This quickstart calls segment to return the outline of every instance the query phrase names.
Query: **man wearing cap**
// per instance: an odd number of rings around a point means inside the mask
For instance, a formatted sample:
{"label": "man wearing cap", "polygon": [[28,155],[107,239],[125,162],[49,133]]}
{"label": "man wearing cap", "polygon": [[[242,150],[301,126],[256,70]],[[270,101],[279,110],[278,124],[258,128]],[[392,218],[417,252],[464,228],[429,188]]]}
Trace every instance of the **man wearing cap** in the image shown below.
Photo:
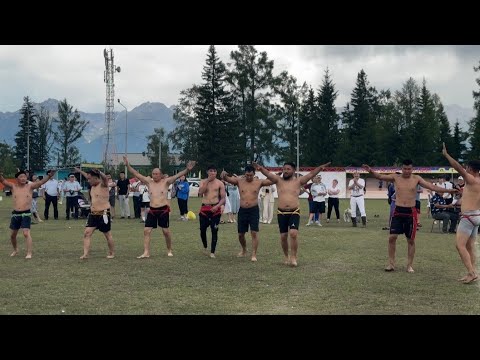
{"label": "man wearing cap", "polygon": [[353,174],[354,178],[349,181],[348,188],[351,192],[351,196],[350,201],[351,212],[352,226],[355,227],[357,226],[357,205],[360,212],[362,221],[363,227],[366,227],[366,215],[364,197],[365,180],[360,178],[360,174],[356,170]]}

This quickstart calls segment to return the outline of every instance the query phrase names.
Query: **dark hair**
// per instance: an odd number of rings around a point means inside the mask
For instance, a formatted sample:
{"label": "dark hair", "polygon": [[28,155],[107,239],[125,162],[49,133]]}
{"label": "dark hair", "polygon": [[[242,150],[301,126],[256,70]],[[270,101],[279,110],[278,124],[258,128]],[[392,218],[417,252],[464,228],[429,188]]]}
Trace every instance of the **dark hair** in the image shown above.
{"label": "dark hair", "polygon": [[207,168],[207,171],[212,170],[217,170],[217,167],[216,166],[212,164],[213,165],[209,165]]}
{"label": "dark hair", "polygon": [[70,173],[69,172],[68,177],[75,176],[75,173]]}
{"label": "dark hair", "polygon": [[99,174],[98,170],[92,169],[90,170],[86,173],[92,176],[96,176],[94,177],[100,178],[100,174]]}
{"label": "dark hair", "polygon": [[245,168],[245,172],[255,172],[255,170],[253,166],[251,165],[246,165]]}
{"label": "dark hair", "polygon": [[118,174],[122,174],[122,172],[125,176],[125,172],[123,171],[122,171]]}
{"label": "dark hair", "polygon": [[472,160],[468,162],[467,165],[468,166],[474,170],[475,171],[480,171],[480,160]]}
{"label": "dark hair", "polygon": [[293,169],[296,169],[296,164],[293,162],[286,162],[285,161],[284,166],[287,165],[291,166]]}
{"label": "dark hair", "polygon": [[19,178],[18,177],[23,174],[26,175],[26,172],[22,170],[20,171],[15,174],[15,178]]}
{"label": "dark hair", "polygon": [[401,163],[404,165],[408,166],[413,164],[413,161],[410,159],[406,159]]}
{"label": "dark hair", "polygon": [[45,173],[48,175],[53,171],[51,170],[49,170]]}

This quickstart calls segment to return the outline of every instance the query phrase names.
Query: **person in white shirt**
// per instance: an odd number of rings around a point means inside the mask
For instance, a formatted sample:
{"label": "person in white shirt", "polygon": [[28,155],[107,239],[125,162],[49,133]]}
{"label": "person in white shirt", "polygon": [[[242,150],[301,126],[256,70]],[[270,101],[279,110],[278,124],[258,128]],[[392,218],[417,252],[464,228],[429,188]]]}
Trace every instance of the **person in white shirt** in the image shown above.
{"label": "person in white shirt", "polygon": [[273,220],[274,206],[275,199],[274,195],[276,190],[276,186],[274,185],[269,185],[271,186],[266,186],[262,187],[260,191],[263,204],[263,223],[268,224],[266,223],[271,224],[272,220]]}
{"label": "person in white shirt", "polygon": [[150,197],[149,193],[148,186],[141,182],[138,186],[138,191],[140,195],[140,201],[141,216],[140,214],[143,223],[145,222],[150,206]]}
{"label": "person in white shirt", "polygon": [[360,174],[356,170],[353,175],[354,177],[349,181],[348,188],[351,192],[350,202],[352,225],[353,227],[357,227],[357,213],[356,209],[358,205],[360,211],[363,227],[366,227],[366,215],[364,197],[365,180],[360,178]]}
{"label": "person in white shirt", "polygon": [[339,194],[341,189],[338,185],[338,181],[337,179],[333,179],[332,184],[327,190],[328,196],[329,194],[328,201],[327,223],[329,223],[331,215],[332,210],[334,207],[337,220],[337,222],[340,222],[339,201]]}
{"label": "person in white shirt", "polygon": [[[42,185],[43,193],[43,197],[45,201],[44,220],[48,220],[50,204],[53,204],[54,214],[54,219],[58,221],[58,199],[59,195],[58,188],[58,181],[50,176],[48,181]],[[47,171],[47,176],[49,176],[52,170]]]}
{"label": "person in white shirt", "polygon": [[317,175],[314,179],[313,184],[310,189],[313,199],[314,208],[314,212],[309,215],[309,222],[305,225],[309,227],[312,223],[312,218],[314,213],[318,213],[319,215],[318,220],[314,222],[318,226],[322,226],[321,222],[322,216],[325,212],[325,197],[327,194],[327,189],[324,183],[321,182],[322,178],[321,175]]}
{"label": "person in white shirt", "polygon": [[74,173],[70,173],[68,181],[64,183],[63,187],[63,191],[65,195],[66,201],[66,220],[69,220],[71,212],[74,211],[74,218],[78,220],[78,208],[79,210],[78,201],[78,192],[82,189],[78,181],[77,181]]}

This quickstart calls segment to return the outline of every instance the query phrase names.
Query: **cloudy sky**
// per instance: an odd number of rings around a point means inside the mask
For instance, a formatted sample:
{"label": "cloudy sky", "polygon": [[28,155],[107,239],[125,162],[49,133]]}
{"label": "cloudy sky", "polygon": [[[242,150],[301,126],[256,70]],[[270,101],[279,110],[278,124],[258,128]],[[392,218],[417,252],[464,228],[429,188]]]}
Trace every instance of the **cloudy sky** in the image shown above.
{"label": "cloudy sky", "polygon": [[[358,73],[363,67],[371,84],[378,89],[397,90],[411,76],[420,83],[425,78],[429,89],[439,95],[444,105],[457,104],[466,108],[473,108],[472,90],[478,90],[475,80],[480,74],[473,71],[473,66],[478,66],[480,59],[480,46],[412,46],[366,46],[258,45],[257,50],[266,52],[275,63],[275,73],[286,70],[301,83],[305,81],[316,89],[320,86],[326,67],[330,69],[333,80],[339,93],[336,106],[343,107],[350,97]],[[73,107],[86,112],[105,112],[105,86],[103,75],[105,67],[103,49],[107,46],[95,45],[71,46],[63,45],[7,46],[3,44],[0,48],[0,112],[15,111],[21,107],[24,96],[28,95],[35,102],[41,102],[49,98],[61,100],[66,98]],[[115,74],[115,95],[130,110],[146,101],[161,102],[168,106],[176,104],[180,91],[200,82],[208,45],[110,45],[114,51],[114,64],[121,67],[121,72]],[[216,47],[223,62],[229,62],[229,54],[236,46],[221,45]]]}

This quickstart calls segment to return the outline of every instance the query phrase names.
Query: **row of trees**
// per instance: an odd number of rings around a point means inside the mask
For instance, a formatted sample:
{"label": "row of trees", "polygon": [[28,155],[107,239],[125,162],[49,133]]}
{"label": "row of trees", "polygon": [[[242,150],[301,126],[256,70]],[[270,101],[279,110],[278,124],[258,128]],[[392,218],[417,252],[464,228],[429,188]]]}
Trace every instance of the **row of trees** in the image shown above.
{"label": "row of trees", "polygon": [[[476,115],[471,121],[469,134],[461,130],[458,121],[451,128],[439,96],[430,91],[425,80],[420,84],[410,77],[398,91],[378,90],[370,85],[366,73],[361,69],[350,99],[339,115],[334,105],[338,95],[328,68],[318,91],[305,84],[298,84],[296,78],[286,72],[273,76],[274,62],[269,60],[266,52],[258,53],[254,46],[242,45],[230,53],[230,62],[225,65],[218,57],[213,44],[208,50],[206,62],[202,72],[203,82],[183,91],[174,115],[177,127],[168,137],[175,149],[181,152],[183,160],[197,159],[201,168],[212,162],[221,168],[237,171],[251,160],[264,161],[274,159],[279,163],[296,160],[297,128],[300,134],[300,165],[311,166],[329,161],[335,164],[358,166],[365,162],[376,165],[397,165],[405,158],[410,158],[418,165],[445,165],[441,154],[442,142],[446,143],[451,154],[458,159],[480,158],[480,92],[474,92]],[[471,146],[467,150],[468,139]]]}
{"label": "row of trees", "polygon": [[[11,176],[17,168],[26,169],[28,164],[31,170],[45,169],[52,161],[57,160],[57,165],[61,167],[81,162],[81,156],[78,149],[74,144],[83,134],[88,122],[80,119],[80,114],[69,105],[66,99],[58,103],[58,116],[53,118],[43,106],[38,111],[27,95],[20,111],[19,129],[15,136],[15,146],[11,147],[5,143],[0,145],[0,167],[5,174]],[[52,153],[58,155],[58,159],[53,159]]]}

